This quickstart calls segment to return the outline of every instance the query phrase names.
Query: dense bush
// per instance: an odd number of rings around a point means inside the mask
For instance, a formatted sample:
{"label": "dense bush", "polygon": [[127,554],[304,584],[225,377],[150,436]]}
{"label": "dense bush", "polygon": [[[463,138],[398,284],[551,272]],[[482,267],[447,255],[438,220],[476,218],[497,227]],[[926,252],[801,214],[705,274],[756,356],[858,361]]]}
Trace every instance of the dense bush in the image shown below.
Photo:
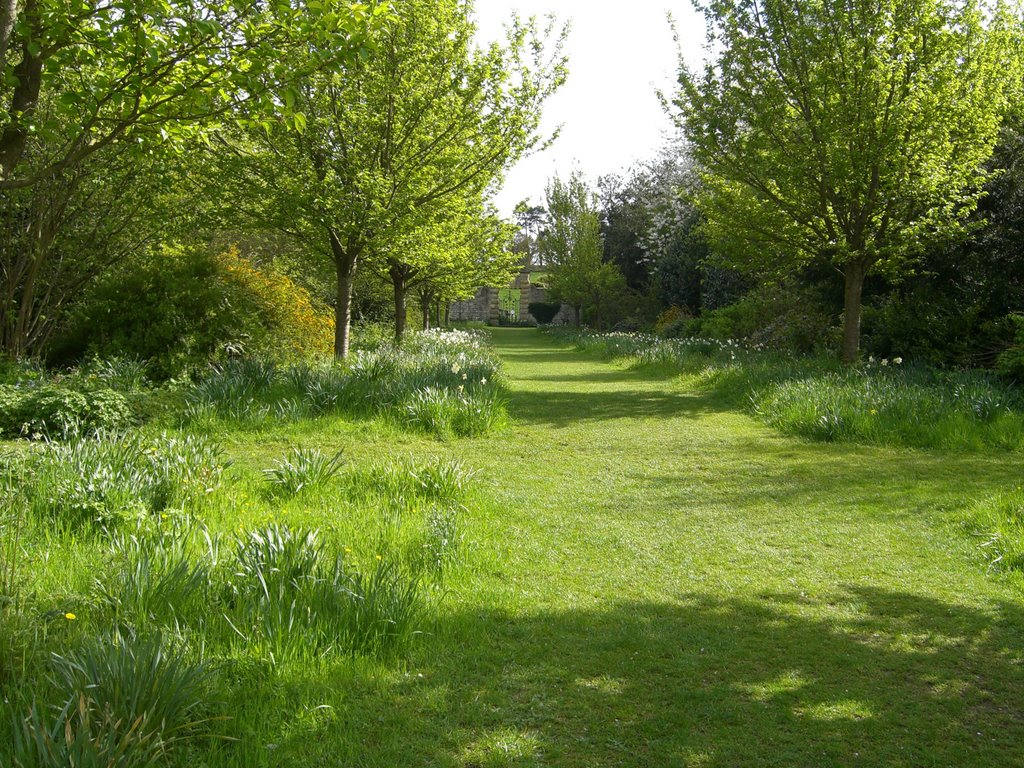
{"label": "dense bush", "polygon": [[331,351],[333,322],[324,308],[314,304],[309,293],[285,276],[258,269],[232,250],[217,255],[195,248],[178,248],[141,256],[137,262],[101,281],[80,304],[68,324],[51,346],[49,361],[64,364],[91,356],[123,356],[147,361],[150,374],[160,380],[204,368],[211,360],[222,359],[229,354],[259,354],[277,359],[291,359]]}
{"label": "dense bush", "polygon": [[82,389],[59,383],[40,383],[36,385],[0,385],[0,437],[28,436],[33,437],[64,437],[70,434],[99,429],[121,429],[132,422],[132,411],[125,396],[109,388],[103,387]]}
{"label": "dense bush", "polygon": [[997,369],[999,373],[1024,385],[1024,314],[1014,314],[1009,316],[1008,320],[1013,326],[1015,331],[1013,345],[1002,352],[997,359]]}
{"label": "dense bush", "polygon": [[814,290],[789,284],[759,286],[737,302],[703,314],[686,326],[686,335],[695,336],[722,341],[741,339],[748,343],[804,354],[820,350],[829,345],[833,335],[834,319],[824,307]]}

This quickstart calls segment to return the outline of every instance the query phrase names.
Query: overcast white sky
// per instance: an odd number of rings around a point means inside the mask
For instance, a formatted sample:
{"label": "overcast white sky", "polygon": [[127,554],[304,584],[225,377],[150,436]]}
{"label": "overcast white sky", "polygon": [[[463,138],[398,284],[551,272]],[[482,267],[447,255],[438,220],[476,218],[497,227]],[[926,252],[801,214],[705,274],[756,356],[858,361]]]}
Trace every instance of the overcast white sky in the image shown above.
{"label": "overcast white sky", "polygon": [[504,188],[496,200],[500,211],[508,216],[520,200],[529,198],[542,203],[546,181],[556,173],[566,178],[576,166],[594,182],[601,175],[623,170],[634,162],[654,155],[672,128],[655,94],[658,87],[671,94],[675,80],[676,52],[666,14],[670,10],[680,33],[684,54],[691,65],[701,60],[705,25],[688,0],[636,0],[613,2],[609,0],[477,0],[475,7],[481,42],[502,38],[503,25],[515,10],[524,17],[554,13],[560,21],[570,21],[571,31],[566,50],[569,58],[569,81],[546,103],[543,126],[546,135],[562,124],[561,136],[551,147],[520,162],[509,174]]}

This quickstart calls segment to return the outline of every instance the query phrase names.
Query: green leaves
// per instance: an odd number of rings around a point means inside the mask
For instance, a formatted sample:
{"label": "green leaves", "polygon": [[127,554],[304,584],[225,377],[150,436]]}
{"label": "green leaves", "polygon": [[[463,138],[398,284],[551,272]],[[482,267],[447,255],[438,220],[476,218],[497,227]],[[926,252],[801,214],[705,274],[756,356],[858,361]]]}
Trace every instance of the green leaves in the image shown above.
{"label": "green leaves", "polygon": [[[256,112],[272,117],[281,106],[272,96],[277,89],[289,95],[283,110],[290,115],[295,99],[290,85],[316,69],[336,69],[358,56],[373,28],[387,19],[381,5],[324,0],[311,3],[227,3],[211,0],[111,0],[101,3],[68,3],[63,0],[37,0],[20,10],[8,51],[23,51],[34,63],[30,68],[0,50],[0,83],[12,84],[0,89],[6,108],[0,115],[0,188],[22,186],[76,164],[100,147],[115,143],[149,144],[154,141],[187,141],[237,113],[249,118]],[[311,45],[325,54],[314,59],[304,55]]]}

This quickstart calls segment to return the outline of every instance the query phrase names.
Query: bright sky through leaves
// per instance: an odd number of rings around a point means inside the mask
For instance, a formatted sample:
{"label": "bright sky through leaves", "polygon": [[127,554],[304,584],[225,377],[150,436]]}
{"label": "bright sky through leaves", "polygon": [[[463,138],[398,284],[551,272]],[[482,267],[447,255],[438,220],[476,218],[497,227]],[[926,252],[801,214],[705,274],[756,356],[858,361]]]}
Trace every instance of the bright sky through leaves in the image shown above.
{"label": "bright sky through leaves", "polygon": [[555,173],[566,179],[575,167],[584,169],[591,181],[602,175],[618,171],[655,154],[672,128],[655,94],[659,88],[671,94],[676,78],[676,53],[666,13],[671,12],[676,20],[685,57],[691,65],[701,60],[705,25],[689,3],[665,0],[635,0],[625,3],[602,0],[477,0],[476,11],[481,42],[500,38],[503,25],[514,10],[522,16],[555,14],[559,20],[572,22],[568,48],[570,76],[568,81],[546,106],[543,127],[548,134],[561,123],[563,129],[558,141],[545,151],[524,159],[513,169],[496,201],[501,212],[508,215],[522,198],[542,203],[546,181]]}

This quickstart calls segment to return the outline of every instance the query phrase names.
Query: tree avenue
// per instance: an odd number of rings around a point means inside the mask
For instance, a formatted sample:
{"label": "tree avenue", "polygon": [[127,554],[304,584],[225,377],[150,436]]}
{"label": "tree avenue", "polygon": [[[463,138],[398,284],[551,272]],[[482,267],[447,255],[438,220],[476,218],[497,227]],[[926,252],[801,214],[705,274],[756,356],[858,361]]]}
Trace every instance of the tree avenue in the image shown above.
{"label": "tree avenue", "polygon": [[[458,0],[408,0],[396,6],[390,24],[375,38],[373,51],[340,73],[320,72],[308,78],[293,94],[296,112],[303,116],[302,132],[292,132],[282,123],[269,130],[257,129],[235,149],[248,177],[247,186],[263,202],[262,219],[302,239],[315,259],[332,264],[335,274],[335,355],[343,359],[348,353],[353,284],[358,266],[365,260],[397,277],[396,300],[404,302],[404,275],[411,269],[423,269],[424,252],[403,256],[395,252],[396,243],[439,241],[428,235],[417,236],[416,230],[437,226],[441,211],[482,210],[482,201],[509,165],[540,142],[537,133],[542,102],[564,81],[561,37],[515,18],[508,28],[506,44],[481,49],[473,43],[472,4]],[[451,205],[452,199],[475,199],[476,205]]]}
{"label": "tree avenue", "polygon": [[915,260],[927,246],[962,235],[988,175],[983,166],[994,148],[1004,113],[1021,83],[1014,26],[1003,6],[988,7],[974,0],[950,3],[939,0],[714,0],[703,7],[716,57],[698,74],[682,68],[677,106],[692,155],[702,169],[702,187],[695,198],[706,220],[705,231],[714,248],[731,264],[781,273],[818,260],[827,260],[843,275],[845,290],[841,359],[850,362],[858,356],[862,289],[867,274],[910,275]]}

